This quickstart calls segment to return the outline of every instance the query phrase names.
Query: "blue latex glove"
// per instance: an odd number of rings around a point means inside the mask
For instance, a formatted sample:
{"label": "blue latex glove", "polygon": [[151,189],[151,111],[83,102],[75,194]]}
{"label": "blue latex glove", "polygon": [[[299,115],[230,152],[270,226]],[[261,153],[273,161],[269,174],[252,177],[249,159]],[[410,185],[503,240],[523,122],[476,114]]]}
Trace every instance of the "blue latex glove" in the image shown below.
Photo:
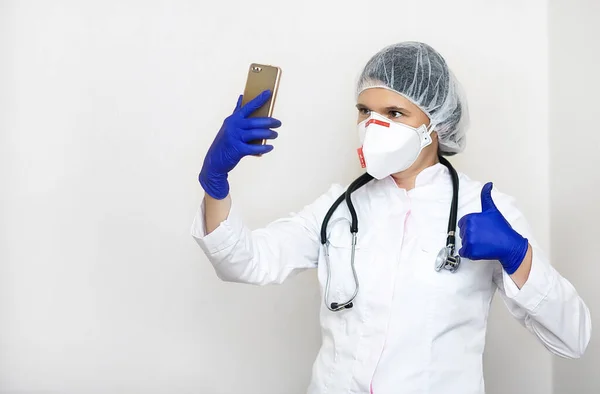
{"label": "blue latex glove", "polygon": [[244,156],[265,154],[272,150],[274,146],[268,145],[249,144],[252,141],[266,139],[275,139],[279,135],[271,128],[277,128],[281,126],[281,122],[273,118],[249,118],[250,115],[268,101],[271,95],[271,91],[265,91],[242,107],[242,96],[239,97],[235,110],[224,122],[207,153],[199,177],[199,181],[206,193],[216,199],[224,199],[229,193],[228,173],[235,167]]}
{"label": "blue latex glove", "polygon": [[481,197],[482,212],[469,214],[463,217],[458,224],[462,241],[462,247],[459,252],[460,256],[473,260],[498,260],[508,274],[512,274],[519,268],[525,257],[529,247],[528,240],[515,231],[496,207],[491,195],[493,185],[490,181],[482,188]]}

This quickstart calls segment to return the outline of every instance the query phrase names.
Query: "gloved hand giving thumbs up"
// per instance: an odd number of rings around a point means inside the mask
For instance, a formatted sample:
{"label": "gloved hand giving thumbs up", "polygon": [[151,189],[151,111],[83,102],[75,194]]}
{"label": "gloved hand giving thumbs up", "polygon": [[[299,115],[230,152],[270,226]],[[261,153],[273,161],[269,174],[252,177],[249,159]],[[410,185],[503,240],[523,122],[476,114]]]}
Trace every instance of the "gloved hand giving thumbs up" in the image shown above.
{"label": "gloved hand giving thumbs up", "polygon": [[508,274],[513,274],[519,267],[524,260],[529,247],[528,240],[516,232],[496,207],[491,195],[493,185],[490,181],[482,188],[481,196],[482,212],[465,215],[458,224],[462,241],[462,247],[459,252],[460,256],[473,260],[498,260]]}

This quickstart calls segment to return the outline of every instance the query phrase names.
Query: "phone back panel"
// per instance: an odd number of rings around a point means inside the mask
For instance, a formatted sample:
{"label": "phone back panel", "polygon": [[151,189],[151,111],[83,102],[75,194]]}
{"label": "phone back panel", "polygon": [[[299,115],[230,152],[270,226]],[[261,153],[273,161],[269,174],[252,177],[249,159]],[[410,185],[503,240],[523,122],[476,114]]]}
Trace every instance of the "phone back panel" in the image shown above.
{"label": "phone back panel", "polygon": [[249,68],[246,85],[243,96],[242,105],[244,105],[256,97],[265,90],[270,90],[272,95],[268,102],[252,114],[251,117],[268,117],[272,116],[281,74],[281,69],[277,67],[252,63]]}

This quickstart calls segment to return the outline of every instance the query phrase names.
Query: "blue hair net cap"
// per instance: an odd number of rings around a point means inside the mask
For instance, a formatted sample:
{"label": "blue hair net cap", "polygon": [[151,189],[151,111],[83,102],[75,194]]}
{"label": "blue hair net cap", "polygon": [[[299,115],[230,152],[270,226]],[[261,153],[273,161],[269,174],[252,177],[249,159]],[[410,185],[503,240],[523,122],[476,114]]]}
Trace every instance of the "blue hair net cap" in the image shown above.
{"label": "blue hair net cap", "polygon": [[372,57],[366,65],[360,76],[357,86],[357,95],[366,89],[375,88],[386,88],[402,95],[420,108],[430,119],[438,135],[440,153],[447,155],[453,155],[464,150],[466,143],[466,131],[469,121],[467,102],[458,82],[448,67],[443,57],[429,45],[418,42],[402,42],[385,48]]}

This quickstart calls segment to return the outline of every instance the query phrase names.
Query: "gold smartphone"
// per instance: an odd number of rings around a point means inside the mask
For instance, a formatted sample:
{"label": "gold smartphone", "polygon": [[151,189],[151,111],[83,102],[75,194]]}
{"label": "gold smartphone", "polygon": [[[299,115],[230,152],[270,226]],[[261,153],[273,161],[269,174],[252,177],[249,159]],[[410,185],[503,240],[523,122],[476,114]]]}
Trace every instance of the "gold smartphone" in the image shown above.
{"label": "gold smartphone", "polygon": [[[265,90],[270,90],[272,94],[269,100],[261,107],[250,115],[250,117],[272,117],[274,106],[276,100],[281,74],[281,68],[273,66],[253,63],[249,66],[248,75],[241,105],[245,105]],[[266,140],[259,140],[251,142],[257,144],[265,144]]]}

